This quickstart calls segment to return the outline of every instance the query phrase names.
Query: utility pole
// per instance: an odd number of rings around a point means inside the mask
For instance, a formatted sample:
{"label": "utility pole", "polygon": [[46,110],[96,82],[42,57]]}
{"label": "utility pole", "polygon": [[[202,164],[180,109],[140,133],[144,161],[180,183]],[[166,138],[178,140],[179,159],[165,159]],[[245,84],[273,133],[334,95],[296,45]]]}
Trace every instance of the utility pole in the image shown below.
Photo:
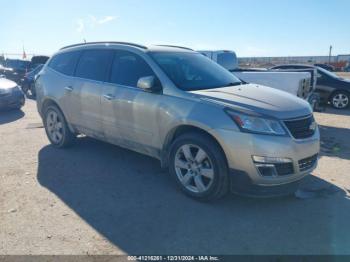
{"label": "utility pole", "polygon": [[328,64],[332,63],[331,62],[332,46],[333,45],[330,45],[329,52],[329,63]]}

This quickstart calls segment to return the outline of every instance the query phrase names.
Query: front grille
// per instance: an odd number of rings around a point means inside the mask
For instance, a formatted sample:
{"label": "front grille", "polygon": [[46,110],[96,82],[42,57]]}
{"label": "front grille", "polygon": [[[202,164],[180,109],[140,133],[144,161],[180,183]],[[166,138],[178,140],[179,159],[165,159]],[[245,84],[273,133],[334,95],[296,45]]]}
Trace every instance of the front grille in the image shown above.
{"label": "front grille", "polygon": [[0,97],[7,97],[11,95],[11,93],[0,93]]}
{"label": "front grille", "polygon": [[309,117],[301,118],[302,119],[289,120],[285,120],[284,122],[286,126],[294,138],[299,139],[309,138],[309,137],[313,136],[315,132],[315,128],[313,128],[313,123],[315,122],[314,118],[311,114]]}
{"label": "front grille", "polygon": [[318,156],[316,153],[315,155],[314,155],[310,157],[305,158],[298,161],[299,167],[300,172],[306,171],[306,170],[310,169],[316,164]]}

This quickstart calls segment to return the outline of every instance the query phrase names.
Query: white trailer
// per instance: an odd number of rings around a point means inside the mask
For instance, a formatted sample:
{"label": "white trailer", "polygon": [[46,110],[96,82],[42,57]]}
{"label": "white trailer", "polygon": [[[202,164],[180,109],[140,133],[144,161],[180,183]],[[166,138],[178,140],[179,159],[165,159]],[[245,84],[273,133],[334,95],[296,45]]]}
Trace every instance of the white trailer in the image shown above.
{"label": "white trailer", "polygon": [[314,100],[314,96],[313,92],[315,88],[316,83],[311,79],[314,78],[310,72],[286,72],[262,70],[249,70],[239,69],[238,64],[236,53],[232,51],[222,50],[216,51],[198,51],[212,60],[216,62],[227,69],[239,78],[244,81],[250,83],[254,83],[267,86],[288,92],[299,97],[309,101],[313,105],[318,102]]}

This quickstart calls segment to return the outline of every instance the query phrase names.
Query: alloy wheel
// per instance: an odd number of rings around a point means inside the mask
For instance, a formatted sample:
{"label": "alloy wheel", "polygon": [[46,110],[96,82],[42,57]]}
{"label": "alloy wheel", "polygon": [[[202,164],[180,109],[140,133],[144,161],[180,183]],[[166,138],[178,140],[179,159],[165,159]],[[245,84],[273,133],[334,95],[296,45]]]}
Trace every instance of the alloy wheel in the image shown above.
{"label": "alloy wheel", "polygon": [[176,174],[179,180],[184,187],[188,190],[195,193],[202,193],[208,190],[212,184],[214,179],[214,167],[210,158],[206,152],[200,147],[196,145],[186,144],[180,147],[176,152],[174,161]]}
{"label": "alloy wheel", "polygon": [[59,115],[54,111],[52,110],[48,112],[46,120],[47,127],[48,133],[51,139],[54,143],[59,144],[62,140],[64,136],[64,133],[62,120]]}
{"label": "alloy wheel", "polygon": [[349,98],[346,94],[340,93],[336,94],[332,99],[332,101],[333,105],[337,108],[341,108],[339,109],[347,107],[349,103]]}

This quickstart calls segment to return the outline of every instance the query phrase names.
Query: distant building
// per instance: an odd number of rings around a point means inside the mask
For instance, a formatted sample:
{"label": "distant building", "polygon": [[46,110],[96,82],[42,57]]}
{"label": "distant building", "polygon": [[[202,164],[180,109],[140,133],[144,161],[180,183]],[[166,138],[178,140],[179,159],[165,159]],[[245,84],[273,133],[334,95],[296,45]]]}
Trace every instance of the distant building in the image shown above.
{"label": "distant building", "polygon": [[[244,65],[260,65],[264,64],[268,65],[287,64],[297,63],[304,64],[325,63],[329,63],[329,56],[290,56],[286,57],[244,57],[238,58],[239,64]],[[346,55],[342,55],[332,56],[330,57],[330,63],[349,62],[350,60],[350,54]]]}

